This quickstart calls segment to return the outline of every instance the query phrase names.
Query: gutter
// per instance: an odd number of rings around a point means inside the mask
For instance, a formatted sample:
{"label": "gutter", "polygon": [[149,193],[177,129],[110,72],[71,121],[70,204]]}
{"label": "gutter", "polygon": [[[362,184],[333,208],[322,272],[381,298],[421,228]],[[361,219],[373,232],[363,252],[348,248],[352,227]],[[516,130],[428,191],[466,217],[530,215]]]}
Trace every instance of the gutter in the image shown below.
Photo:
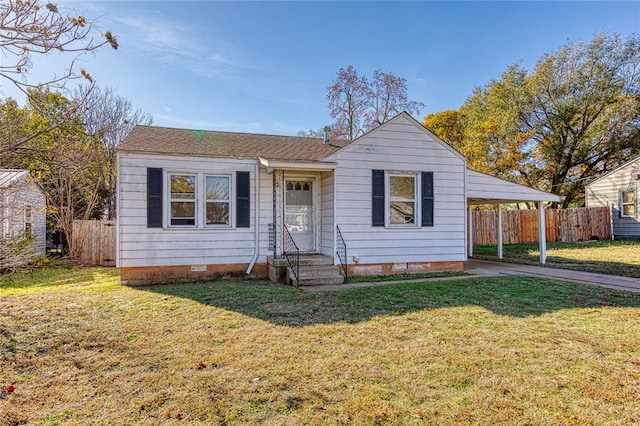
{"label": "gutter", "polygon": [[259,236],[260,214],[260,208],[259,204],[260,200],[260,161],[257,161],[255,168],[255,203],[254,201],[255,209],[255,236],[254,255],[246,271],[246,273],[248,276],[251,272],[259,256]]}

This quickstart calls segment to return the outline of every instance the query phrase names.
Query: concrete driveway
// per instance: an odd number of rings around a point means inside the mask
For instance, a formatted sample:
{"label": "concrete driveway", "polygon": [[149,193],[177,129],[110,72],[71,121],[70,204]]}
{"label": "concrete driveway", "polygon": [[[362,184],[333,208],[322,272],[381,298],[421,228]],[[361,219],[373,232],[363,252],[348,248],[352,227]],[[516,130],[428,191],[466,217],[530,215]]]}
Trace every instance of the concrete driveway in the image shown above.
{"label": "concrete driveway", "polygon": [[640,292],[640,279],[636,278],[626,277],[595,273],[577,271],[547,267],[528,265],[524,265],[502,262],[497,262],[471,259],[465,263],[464,270],[468,273],[476,276],[481,275],[491,276],[504,275],[524,275],[557,280],[573,282],[584,284],[594,285],[607,288],[636,292]]}
{"label": "concrete driveway", "polygon": [[533,276],[543,278],[598,286],[612,289],[636,292],[640,292],[640,279],[634,278],[568,270],[547,267],[470,259],[464,265],[464,270],[468,275],[459,276],[397,281],[363,282],[343,284],[303,286],[299,289],[313,292],[346,290],[344,289],[412,282],[443,281],[478,278],[484,276],[517,275]]}

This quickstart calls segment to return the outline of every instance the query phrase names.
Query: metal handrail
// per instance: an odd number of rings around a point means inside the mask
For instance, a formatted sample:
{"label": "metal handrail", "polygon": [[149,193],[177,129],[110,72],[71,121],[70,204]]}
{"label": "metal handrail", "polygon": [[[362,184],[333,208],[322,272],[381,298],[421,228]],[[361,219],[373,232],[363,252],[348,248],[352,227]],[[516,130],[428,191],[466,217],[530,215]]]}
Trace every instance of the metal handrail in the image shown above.
{"label": "metal handrail", "polygon": [[344,272],[345,278],[344,282],[347,283],[348,281],[347,255],[347,247],[338,225],[336,225],[337,235],[338,239],[337,240],[337,246],[336,253],[340,262],[340,264]]}
{"label": "metal handrail", "polygon": [[283,246],[283,253],[294,275],[296,283],[295,282],[296,287],[299,287],[299,278],[300,256],[300,252],[288,229],[285,224],[283,227],[285,232],[284,233],[285,240]]}

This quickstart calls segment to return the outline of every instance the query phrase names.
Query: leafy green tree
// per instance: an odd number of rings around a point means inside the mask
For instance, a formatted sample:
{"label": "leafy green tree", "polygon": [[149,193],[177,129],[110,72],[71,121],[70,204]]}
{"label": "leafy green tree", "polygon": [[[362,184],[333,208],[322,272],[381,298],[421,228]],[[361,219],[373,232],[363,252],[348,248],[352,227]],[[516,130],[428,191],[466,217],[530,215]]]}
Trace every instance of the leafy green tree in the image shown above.
{"label": "leafy green tree", "polygon": [[462,145],[464,138],[463,116],[459,110],[446,110],[445,111],[429,114],[424,117],[423,125],[441,139],[453,147],[459,149]]}
{"label": "leafy green tree", "polygon": [[[11,83],[25,94],[27,98],[34,92],[28,90],[46,86],[58,90],[63,90],[68,82],[75,79],[83,79],[93,85],[93,79],[87,70],[83,68],[78,69],[75,64],[78,57],[83,54],[94,51],[107,44],[116,50],[118,46],[117,39],[108,30],[99,38],[95,37],[94,22],[72,10],[59,10],[56,4],[50,3],[45,4],[40,0],[7,0],[0,3],[0,55],[3,59],[0,63],[0,79]],[[49,122],[49,127],[40,129],[37,133],[16,137],[18,133],[12,133],[10,139],[0,138],[0,161],[5,154],[19,150],[32,139],[55,128],[73,117],[76,112],[83,107],[83,102],[75,102],[69,105],[71,109],[57,116],[55,120]],[[70,65],[64,70],[59,70],[46,81],[30,82],[28,78],[35,56],[47,56],[53,53],[70,55]],[[33,108],[38,102],[31,102]]]}
{"label": "leafy green tree", "polygon": [[598,34],[590,43],[569,43],[556,52],[547,54],[540,58],[533,72],[524,81],[524,104],[520,113],[519,125],[523,132],[531,133],[531,140],[535,147],[535,158],[539,163],[544,177],[553,191],[565,196],[564,207],[583,195],[586,181],[616,167],[640,151],[640,36],[634,34],[623,40],[619,35]]}
{"label": "leafy green tree", "polygon": [[[52,129],[51,123],[56,122],[72,108],[75,100],[67,98],[60,93],[43,88],[38,89],[28,88],[29,102],[25,108],[17,108],[14,100],[9,100],[0,105],[0,117],[5,117],[8,113],[21,118],[20,126],[13,129],[16,134],[33,135],[39,133],[38,137],[31,138],[20,150],[7,157],[6,166],[29,169],[43,188],[47,202],[47,213],[49,222],[64,233],[69,243],[69,254],[72,258],[76,254],[72,241],[72,224],[74,219],[88,219],[100,216],[100,201],[104,187],[104,178],[100,169],[100,152],[96,150],[94,142],[87,132],[80,116],[74,115]],[[40,133],[43,128],[46,132]]]}
{"label": "leafy green tree", "polygon": [[634,34],[624,39],[618,35],[598,34],[588,43],[568,43],[556,52],[545,54],[538,61],[533,71],[529,72],[517,64],[510,66],[500,78],[476,89],[457,112],[443,112],[425,117],[425,125],[441,137],[448,141],[469,159],[469,166],[475,169],[556,193],[565,197],[562,207],[567,207],[583,196],[585,182],[615,167],[640,152],[640,36]]}

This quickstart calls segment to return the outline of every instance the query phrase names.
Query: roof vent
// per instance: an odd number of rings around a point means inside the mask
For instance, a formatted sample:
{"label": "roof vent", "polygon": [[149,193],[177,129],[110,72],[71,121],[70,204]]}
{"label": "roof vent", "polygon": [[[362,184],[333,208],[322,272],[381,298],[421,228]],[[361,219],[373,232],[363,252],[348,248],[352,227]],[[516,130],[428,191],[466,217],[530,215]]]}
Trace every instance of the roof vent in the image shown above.
{"label": "roof vent", "polygon": [[326,126],[323,128],[324,136],[324,144],[327,145],[329,144],[329,135],[331,128],[330,126]]}

